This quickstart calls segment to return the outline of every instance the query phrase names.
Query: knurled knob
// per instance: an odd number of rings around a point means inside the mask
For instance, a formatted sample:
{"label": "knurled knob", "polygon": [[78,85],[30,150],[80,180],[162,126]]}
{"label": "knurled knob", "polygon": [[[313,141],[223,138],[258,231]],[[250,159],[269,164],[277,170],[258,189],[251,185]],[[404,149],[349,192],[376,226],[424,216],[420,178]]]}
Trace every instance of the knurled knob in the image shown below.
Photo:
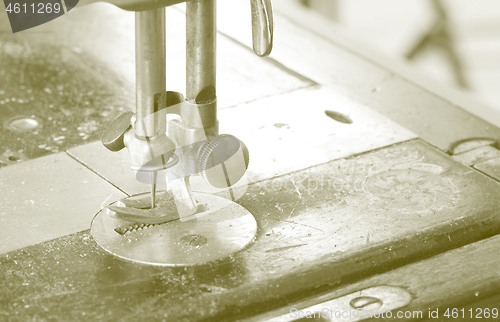
{"label": "knurled knob", "polygon": [[197,164],[198,170],[207,181],[213,186],[217,188],[226,188],[231,186],[238,182],[243,176],[248,168],[249,160],[249,154],[248,149],[244,143],[232,135],[223,134],[221,135],[208,137],[207,141],[201,146]]}

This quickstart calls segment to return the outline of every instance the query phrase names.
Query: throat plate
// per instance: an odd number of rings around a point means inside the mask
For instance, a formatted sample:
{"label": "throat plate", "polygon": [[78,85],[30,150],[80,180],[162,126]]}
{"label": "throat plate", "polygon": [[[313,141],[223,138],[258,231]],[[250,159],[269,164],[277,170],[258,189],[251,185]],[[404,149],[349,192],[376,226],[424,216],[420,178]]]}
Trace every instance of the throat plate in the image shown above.
{"label": "throat plate", "polygon": [[[154,265],[169,266],[191,266],[225,258],[243,249],[255,239],[257,228],[256,221],[250,212],[241,206],[224,198],[206,194],[194,193],[194,196],[198,202],[209,210],[194,216],[190,219],[177,220],[166,223],[141,227],[135,223],[113,218],[107,215],[103,208],[93,219],[91,227],[91,233],[96,242],[104,249],[114,255],[131,261]],[[136,227],[122,234],[115,230],[123,231],[132,227]],[[141,194],[129,198],[139,198],[145,195]]]}

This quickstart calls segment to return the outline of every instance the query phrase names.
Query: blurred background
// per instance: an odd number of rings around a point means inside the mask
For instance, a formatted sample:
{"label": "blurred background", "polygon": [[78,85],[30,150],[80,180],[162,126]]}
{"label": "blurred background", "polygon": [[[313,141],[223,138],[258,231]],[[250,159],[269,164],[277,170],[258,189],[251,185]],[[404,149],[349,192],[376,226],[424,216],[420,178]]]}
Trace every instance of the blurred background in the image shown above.
{"label": "blurred background", "polygon": [[[289,18],[304,24],[305,15],[316,16],[316,18],[308,18],[307,25],[309,29],[314,29],[323,35],[329,32],[350,37],[368,48],[373,50],[373,54],[379,53],[407,65],[425,77],[441,84],[450,86],[467,95],[472,95],[496,111],[500,111],[500,1],[494,0],[473,1],[469,0],[294,0],[276,0],[276,10],[285,12]],[[500,123],[500,119],[487,118],[494,124]],[[289,8],[292,1],[294,9]],[[329,23],[321,22],[322,18]]]}

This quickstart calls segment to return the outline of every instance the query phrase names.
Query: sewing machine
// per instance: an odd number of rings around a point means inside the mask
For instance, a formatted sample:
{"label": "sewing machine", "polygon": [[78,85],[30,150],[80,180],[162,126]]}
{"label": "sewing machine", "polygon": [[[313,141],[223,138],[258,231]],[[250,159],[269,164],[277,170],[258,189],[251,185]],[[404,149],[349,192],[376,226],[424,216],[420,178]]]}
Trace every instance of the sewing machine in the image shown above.
{"label": "sewing machine", "polygon": [[[138,181],[149,184],[152,190],[147,196],[141,195],[121,200],[118,205],[109,205],[95,217],[91,230],[94,239],[105,249],[117,256],[143,263],[174,266],[202,264],[227,257],[244,248],[255,239],[257,228],[256,221],[248,211],[234,203],[238,197],[232,187],[244,177],[249,161],[249,153],[245,144],[232,135],[225,134],[219,135],[217,115],[216,74],[216,6],[214,1],[190,1],[186,6],[186,98],[180,93],[166,90],[165,78],[166,72],[165,8],[137,12],[135,17],[136,105],[135,113],[126,112],[117,117],[103,134],[102,143],[108,149],[115,152],[127,147],[132,165]],[[267,56],[271,52],[273,36],[273,19],[270,1],[252,1],[253,51],[260,56]],[[228,199],[206,194],[193,195],[189,178],[194,175],[202,175],[206,182],[216,189],[228,188]],[[161,180],[168,184],[168,189],[162,193],[157,208],[156,189],[159,172],[163,174]],[[166,117],[173,114],[181,118],[168,121],[168,134]]]}
{"label": "sewing machine", "polygon": [[[85,97],[72,103],[82,107],[125,106],[129,109],[105,128],[103,139],[92,135],[88,119],[77,125],[82,136],[100,140],[51,152],[36,158],[30,149],[6,155],[9,165],[0,169],[2,240],[1,258],[2,290],[1,316],[13,320],[139,320],[198,321],[268,320],[291,321],[305,317],[306,312],[328,310],[323,320],[338,319],[334,313],[360,309],[413,313],[405,319],[433,318],[437,309],[440,316],[453,307],[484,316],[498,303],[498,258],[494,255],[500,247],[498,209],[498,139],[500,129],[464,110],[474,103],[457,96],[422,88],[405,70],[391,71],[384,62],[337,35],[317,35],[307,29],[316,19],[293,22],[284,8],[274,18],[277,27],[273,54],[264,60],[248,52],[250,25],[254,26],[257,54],[268,54],[273,38],[270,10],[254,7],[255,24],[251,24],[232,0],[218,2],[218,110],[215,104],[215,51],[212,33],[215,28],[214,16],[200,13],[214,11],[213,1],[201,1],[168,8],[165,20],[161,8],[129,13],[102,3],[79,7],[46,27],[48,48],[36,42],[28,32],[19,40],[7,37],[0,48],[4,58],[15,57],[27,66],[57,70],[40,48],[52,53],[66,74],[56,74],[58,80],[68,73],[80,82],[67,97]],[[55,102],[66,95],[50,77],[39,89],[26,73],[22,89],[15,95],[1,91],[2,112],[24,108],[25,96],[32,105],[49,102],[68,118],[72,115],[67,101]],[[49,117],[36,115],[32,118],[49,127]],[[33,48],[26,56],[20,55],[19,44]],[[10,116],[12,129],[21,120]],[[186,69],[183,49],[187,38]],[[50,141],[61,141],[59,131]],[[217,154],[211,145],[223,147]],[[236,165],[224,173],[227,163]],[[10,76],[12,85],[21,80]],[[36,138],[27,131],[23,138]],[[218,137],[220,132],[235,135]]]}

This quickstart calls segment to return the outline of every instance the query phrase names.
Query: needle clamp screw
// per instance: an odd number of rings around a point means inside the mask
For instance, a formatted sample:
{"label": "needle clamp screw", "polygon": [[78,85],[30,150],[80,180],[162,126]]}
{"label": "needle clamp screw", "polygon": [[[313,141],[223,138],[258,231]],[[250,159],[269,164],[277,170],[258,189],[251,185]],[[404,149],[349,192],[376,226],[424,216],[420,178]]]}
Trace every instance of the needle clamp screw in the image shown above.
{"label": "needle clamp screw", "polygon": [[119,151],[125,147],[124,140],[124,136],[127,131],[131,128],[131,119],[134,113],[130,111],[121,114],[114,120],[111,123],[103,134],[102,138],[102,142],[105,147],[109,150],[115,152]]}

